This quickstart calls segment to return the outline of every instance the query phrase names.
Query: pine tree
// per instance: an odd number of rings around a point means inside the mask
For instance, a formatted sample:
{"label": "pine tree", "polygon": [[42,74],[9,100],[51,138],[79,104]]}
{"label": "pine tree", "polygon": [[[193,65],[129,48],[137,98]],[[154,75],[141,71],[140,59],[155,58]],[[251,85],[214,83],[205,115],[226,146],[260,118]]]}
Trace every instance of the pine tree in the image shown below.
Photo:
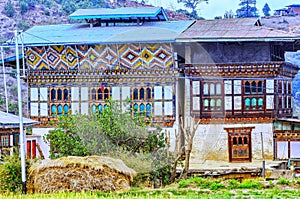
{"label": "pine tree", "polygon": [[11,1],[12,0],[9,0],[5,6],[4,9],[4,14],[9,17],[13,17],[15,13],[16,12],[14,7]]}
{"label": "pine tree", "polygon": [[241,8],[236,10],[236,14],[237,18],[242,18],[253,17],[257,17],[259,16],[257,12],[256,4],[256,0],[239,0],[241,1],[239,5],[240,7],[241,5]]}
{"label": "pine tree", "polygon": [[190,13],[191,16],[196,16],[193,18],[197,18],[199,17],[197,13],[197,9],[196,11],[198,5],[203,2],[209,3],[208,2],[208,0],[177,0],[178,3],[183,3],[185,7],[192,10]]}
{"label": "pine tree", "polygon": [[262,10],[265,16],[270,16],[270,12],[271,10],[268,4],[266,3],[263,8]]}

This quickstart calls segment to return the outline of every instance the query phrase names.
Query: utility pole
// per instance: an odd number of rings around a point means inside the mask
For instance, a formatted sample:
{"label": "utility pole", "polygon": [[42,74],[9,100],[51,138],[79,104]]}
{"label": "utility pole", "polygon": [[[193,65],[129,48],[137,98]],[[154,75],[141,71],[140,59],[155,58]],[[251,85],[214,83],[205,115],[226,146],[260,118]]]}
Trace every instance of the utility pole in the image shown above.
{"label": "utility pole", "polygon": [[20,70],[19,55],[18,35],[18,31],[16,29],[15,32],[15,47],[16,59],[17,75],[17,79],[18,95],[18,99],[19,117],[19,121],[20,141],[20,149],[21,163],[22,183],[22,194],[26,194],[26,175],[25,152],[25,139],[23,123],[22,107],[22,103],[21,84]]}
{"label": "utility pole", "polygon": [[261,140],[262,154],[262,178],[265,179],[265,166],[264,151],[263,138],[263,134],[261,131]]}

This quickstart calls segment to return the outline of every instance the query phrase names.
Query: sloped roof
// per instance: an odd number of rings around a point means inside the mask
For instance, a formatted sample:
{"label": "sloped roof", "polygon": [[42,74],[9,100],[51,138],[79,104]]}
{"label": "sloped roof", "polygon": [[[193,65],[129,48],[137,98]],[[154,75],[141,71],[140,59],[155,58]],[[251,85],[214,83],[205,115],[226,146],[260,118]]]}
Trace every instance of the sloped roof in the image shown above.
{"label": "sloped roof", "polygon": [[94,44],[124,43],[143,43],[166,42],[174,42],[176,37],[190,26],[195,21],[166,21],[164,22],[146,22],[140,26],[133,25],[129,26],[119,26],[97,27],[92,27],[88,24],[76,24],[56,25],[36,26],[24,32],[23,36],[24,46],[40,46],[51,45]]}
{"label": "sloped roof", "polygon": [[[19,116],[17,116],[13,114],[0,111],[0,128],[15,128],[19,127]],[[38,123],[37,121],[26,118],[23,118],[23,125],[26,126],[30,126]]]}
{"label": "sloped roof", "polygon": [[283,31],[270,28],[266,27],[260,25],[260,20],[253,18],[235,18],[233,19],[205,20],[200,20],[195,23],[188,29],[181,34],[176,40],[185,42],[192,41],[196,42],[199,41],[261,41],[267,41],[290,40],[294,40],[292,39],[300,36],[295,34],[294,34]]}
{"label": "sloped roof", "polygon": [[120,7],[122,8],[117,8],[113,9],[109,8],[85,9],[79,9],[70,15],[69,14],[70,19],[98,19],[96,18],[104,19],[125,18],[132,18],[145,17],[156,18],[160,17],[160,20],[165,21],[169,20],[165,13],[163,8],[159,7]]}

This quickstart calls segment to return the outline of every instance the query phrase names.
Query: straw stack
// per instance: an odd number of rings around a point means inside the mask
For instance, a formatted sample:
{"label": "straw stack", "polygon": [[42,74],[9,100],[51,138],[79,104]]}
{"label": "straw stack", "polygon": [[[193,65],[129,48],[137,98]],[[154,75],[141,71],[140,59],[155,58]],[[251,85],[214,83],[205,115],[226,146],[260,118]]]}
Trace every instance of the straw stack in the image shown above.
{"label": "straw stack", "polygon": [[27,186],[29,193],[52,193],[64,191],[72,191],[76,192],[89,191],[116,191],[130,188],[130,185],[136,173],[135,171],[129,168],[120,160],[102,156],[94,156],[80,157],[71,156],[67,157],[63,157],[58,159],[39,162],[34,164],[29,170],[29,178]]}

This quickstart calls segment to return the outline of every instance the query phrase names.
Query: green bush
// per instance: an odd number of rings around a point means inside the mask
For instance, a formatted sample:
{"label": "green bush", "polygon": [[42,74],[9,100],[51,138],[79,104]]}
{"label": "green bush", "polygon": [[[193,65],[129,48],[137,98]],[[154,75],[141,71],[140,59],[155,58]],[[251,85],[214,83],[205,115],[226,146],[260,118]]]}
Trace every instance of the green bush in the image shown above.
{"label": "green bush", "polygon": [[228,181],[227,179],[228,188],[230,189],[234,189],[239,188],[237,187],[241,184],[240,183],[238,180],[234,179],[229,179]]}
{"label": "green bush", "polygon": [[21,0],[19,1],[19,5],[21,12],[21,14],[25,14],[29,9],[27,2],[23,1],[25,0]]}
{"label": "green bush", "polygon": [[238,188],[247,189],[259,189],[263,188],[263,184],[256,180],[250,179],[246,179],[242,181],[238,187]]}
{"label": "green bush", "polygon": [[18,153],[15,153],[11,156],[5,156],[3,159],[3,163],[0,167],[0,189],[2,193],[5,192],[17,192],[21,191],[22,185],[21,165],[21,162]]}
{"label": "green bush", "polygon": [[278,184],[283,185],[289,185],[291,182],[288,180],[284,178],[279,178]]}

